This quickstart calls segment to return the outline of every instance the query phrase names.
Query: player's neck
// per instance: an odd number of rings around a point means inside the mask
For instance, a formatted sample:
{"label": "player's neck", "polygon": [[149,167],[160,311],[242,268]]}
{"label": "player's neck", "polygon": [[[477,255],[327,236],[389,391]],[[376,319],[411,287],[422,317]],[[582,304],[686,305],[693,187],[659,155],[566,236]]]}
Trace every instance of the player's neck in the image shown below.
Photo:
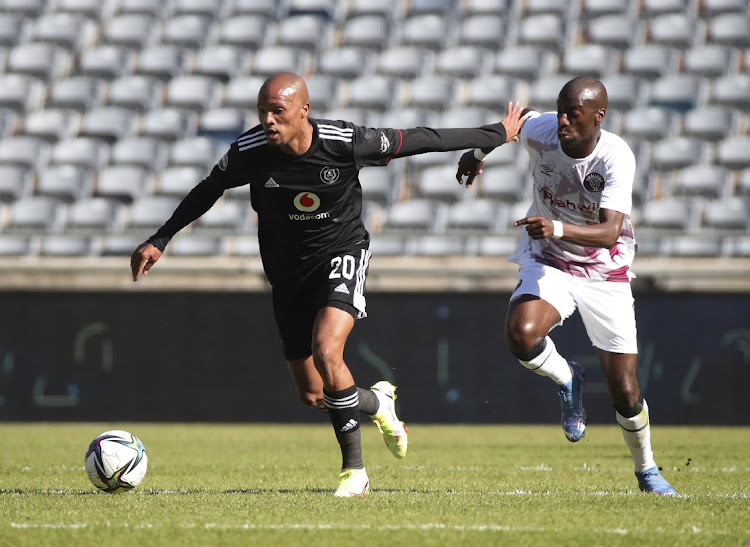
{"label": "player's neck", "polygon": [[290,155],[301,155],[307,152],[312,145],[313,131],[312,123],[311,125],[308,120],[296,137],[291,140],[286,144],[280,147],[280,150],[284,153]]}

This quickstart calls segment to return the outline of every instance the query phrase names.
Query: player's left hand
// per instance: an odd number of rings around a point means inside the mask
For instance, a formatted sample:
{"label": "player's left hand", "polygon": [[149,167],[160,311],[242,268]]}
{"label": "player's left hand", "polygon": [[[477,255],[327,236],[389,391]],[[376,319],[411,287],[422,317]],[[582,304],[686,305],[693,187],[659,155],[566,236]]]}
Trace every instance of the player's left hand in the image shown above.
{"label": "player's left hand", "polygon": [[472,150],[463,154],[459,160],[456,178],[459,184],[463,184],[462,176],[467,175],[466,184],[467,188],[471,186],[475,178],[483,172],[482,169],[484,162],[476,159]]}
{"label": "player's left hand", "polygon": [[514,222],[515,228],[526,224],[526,229],[530,237],[535,240],[548,238],[553,236],[554,231],[554,227],[551,220],[544,217],[536,216],[532,216],[521,219]]}

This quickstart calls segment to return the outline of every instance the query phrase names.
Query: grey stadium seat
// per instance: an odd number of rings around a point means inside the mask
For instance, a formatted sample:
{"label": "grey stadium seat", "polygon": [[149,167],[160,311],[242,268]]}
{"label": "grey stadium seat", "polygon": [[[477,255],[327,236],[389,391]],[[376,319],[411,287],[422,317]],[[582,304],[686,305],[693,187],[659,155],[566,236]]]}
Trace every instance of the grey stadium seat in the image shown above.
{"label": "grey stadium seat", "polygon": [[284,46],[289,46],[297,48],[303,48],[316,53],[320,49],[326,49],[332,42],[331,26],[326,19],[312,15],[292,15],[280,20],[277,24],[275,45]]}
{"label": "grey stadium seat", "polygon": [[135,236],[112,235],[102,238],[99,252],[101,256],[118,256],[129,257],[132,253],[144,240],[143,238]]}
{"label": "grey stadium seat", "polygon": [[481,76],[469,82],[468,85],[466,104],[469,106],[492,109],[503,112],[509,101],[514,100],[516,96],[515,87],[515,83],[513,79],[498,75],[493,76]]}
{"label": "grey stadium seat", "polygon": [[92,20],[98,20],[104,16],[107,4],[98,0],[57,0],[54,7],[56,12],[73,14],[82,16]]}
{"label": "grey stadium seat", "polygon": [[395,85],[393,79],[382,76],[365,76],[349,82],[349,97],[348,106],[353,107],[380,111],[384,111],[388,109],[393,105]]}
{"label": "grey stadium seat", "polygon": [[49,158],[49,147],[48,143],[39,137],[29,136],[17,136],[1,140],[0,143],[0,164],[7,165],[18,165],[34,169],[38,169],[46,164]]}
{"label": "grey stadium seat", "polygon": [[454,11],[456,7],[456,0],[411,0],[408,4],[406,12],[407,16],[422,14],[430,14],[451,15]]}
{"label": "grey stadium seat", "polygon": [[86,237],[64,236],[48,236],[42,237],[41,245],[39,251],[41,255],[52,256],[86,256],[92,253],[93,247],[91,239]]}
{"label": "grey stadium seat", "polygon": [[391,26],[386,17],[377,15],[362,15],[347,20],[344,24],[341,45],[378,50],[382,50],[391,42],[390,37]]}
{"label": "grey stadium seat", "polygon": [[583,15],[588,18],[611,14],[626,15],[629,9],[633,8],[633,3],[629,0],[586,0],[583,4],[582,9]]}
{"label": "grey stadium seat", "polygon": [[374,257],[385,256],[402,256],[407,254],[405,237],[402,235],[388,235],[376,233],[372,233],[369,248]]}
{"label": "grey stadium seat", "polygon": [[346,16],[349,19],[361,16],[375,15],[387,18],[396,18],[404,16],[404,6],[402,0],[350,0]]}
{"label": "grey stadium seat", "polygon": [[208,173],[204,168],[192,166],[169,166],[158,174],[158,180],[155,192],[156,194],[181,198],[185,197]]}
{"label": "grey stadium seat", "polygon": [[377,127],[405,129],[423,126],[431,126],[432,115],[425,109],[416,107],[405,107],[403,108],[395,108],[375,115],[369,118],[368,124]]}
{"label": "grey stadium seat", "polygon": [[215,0],[175,0],[172,10],[173,15],[193,15],[200,16],[205,18],[214,19],[223,15],[223,3]]}
{"label": "grey stadium seat", "polygon": [[[447,214],[446,229],[450,232],[456,231],[463,232],[494,232],[500,223],[501,215],[500,213],[501,209],[500,204],[494,200],[488,199],[468,199],[456,203],[449,207]],[[504,211],[507,216],[507,209]]]}
{"label": "grey stadium seat", "polygon": [[336,102],[336,95],[338,80],[334,77],[326,75],[313,75],[306,80],[310,101],[310,103],[316,105],[317,108],[326,109],[333,107]]}
{"label": "grey stadium seat", "polygon": [[287,16],[304,15],[312,15],[323,18],[327,20],[336,20],[340,15],[339,11],[340,3],[336,0],[287,0],[286,8]]}
{"label": "grey stadium seat", "polygon": [[148,15],[140,14],[121,14],[111,18],[104,24],[103,40],[102,44],[118,45],[135,50],[139,50],[148,45],[153,35],[154,23],[154,19]]}
{"label": "grey stadium seat", "polygon": [[230,11],[229,15],[246,15],[248,14],[265,16],[268,19],[275,19],[280,13],[281,4],[276,0],[234,0],[230,6]]}
{"label": "grey stadium seat", "polygon": [[222,44],[223,45],[213,45],[204,47],[197,52],[193,69],[193,74],[212,77],[225,82],[246,72],[249,66],[249,62],[250,56],[243,47],[239,46]]}
{"label": "grey stadium seat", "polygon": [[512,166],[495,165],[497,166],[485,167],[484,172],[475,184],[478,188],[479,197],[490,198],[508,203],[515,203],[521,200],[525,194],[528,183],[525,174]]}
{"label": "grey stadium seat", "polygon": [[529,98],[529,106],[541,111],[548,110],[556,110],[559,93],[563,86],[570,80],[569,76],[559,74],[536,80],[531,87]]}
{"label": "grey stadium seat", "polygon": [[209,137],[199,136],[175,141],[171,146],[169,156],[169,165],[174,166],[188,166],[198,167],[204,170],[210,169],[216,162],[218,153],[213,141]]}
{"label": "grey stadium seat", "polygon": [[17,14],[7,13],[0,13],[0,45],[3,47],[12,47],[18,44],[27,34],[29,22],[24,18]]}
{"label": "grey stadium seat", "polygon": [[33,111],[25,116],[23,123],[22,133],[28,135],[40,137],[50,142],[55,142],[62,139],[71,138],[76,134],[81,116],[77,111],[71,109],[57,108],[50,108]]}
{"label": "grey stadium seat", "polygon": [[425,69],[429,54],[428,50],[412,47],[396,46],[382,51],[377,55],[376,64],[377,73],[392,77],[408,79],[413,79],[421,75]]}
{"label": "grey stadium seat", "polygon": [[9,72],[31,75],[44,81],[48,82],[68,75],[72,68],[72,55],[61,47],[53,44],[37,42],[25,42],[13,47],[8,54],[6,69]]}
{"label": "grey stadium seat", "polygon": [[668,170],[682,168],[695,164],[700,163],[703,158],[703,147],[701,141],[687,137],[678,137],[676,138],[668,138],[658,141],[654,146],[652,153],[652,166],[659,170]]}
{"label": "grey stadium seat", "polygon": [[532,45],[523,45],[521,46],[513,46],[502,49],[497,54],[494,67],[494,71],[500,75],[525,79],[528,80],[535,80],[536,78],[549,72],[554,65],[554,58],[552,54],[539,47]]}
{"label": "grey stadium seat", "polygon": [[217,104],[220,90],[220,86],[216,80],[207,76],[197,75],[187,75],[174,78],[167,83],[167,94],[165,104],[171,107],[184,108],[201,111],[211,107]]}
{"label": "grey stadium seat", "polygon": [[230,253],[235,256],[251,257],[260,256],[260,249],[257,235],[240,235],[233,238]]}
{"label": "grey stadium seat", "polygon": [[703,224],[706,228],[719,230],[740,231],[747,231],[750,226],[750,210],[747,200],[739,197],[706,202],[703,212]]}
{"label": "grey stadium seat", "polygon": [[668,256],[697,257],[717,257],[723,255],[723,248],[720,238],[702,235],[676,235],[666,239],[664,251]]}
{"label": "grey stadium seat", "polygon": [[415,183],[412,188],[416,197],[426,199],[451,203],[464,199],[468,193],[473,194],[474,190],[458,184],[455,179],[456,165],[451,163],[425,167],[413,181]]}
{"label": "grey stadium seat", "polygon": [[161,43],[175,45],[195,49],[202,47],[206,41],[211,23],[206,19],[202,17],[194,15],[177,15],[177,16],[162,20],[162,26],[160,39]]}
{"label": "grey stadium seat", "polygon": [[[214,145],[224,149],[228,149],[232,142],[241,134],[246,130],[246,117],[242,109],[224,107],[220,108],[210,109],[203,112],[200,117],[197,135],[203,137],[210,139]],[[251,123],[252,126],[255,122],[255,118]]]}
{"label": "grey stadium seat", "polygon": [[41,106],[46,94],[46,85],[32,76],[21,74],[0,74],[0,107],[11,109],[20,114],[30,111]]}
{"label": "grey stadium seat", "polygon": [[120,0],[118,3],[118,15],[135,15],[133,14],[148,15],[153,19],[160,18],[165,13],[165,4],[161,2],[153,2],[153,0]]}
{"label": "grey stadium seat", "polygon": [[649,40],[651,43],[660,44],[685,49],[691,47],[696,41],[698,36],[701,36],[702,22],[696,21],[693,16],[683,13],[674,13],[653,18],[648,22]]}
{"label": "grey stadium seat", "polygon": [[49,233],[61,230],[64,214],[64,206],[57,199],[47,196],[35,196],[19,199],[10,205],[10,219],[6,227],[7,231],[11,233]]}
{"label": "grey stadium seat", "polygon": [[384,231],[419,232],[431,232],[435,227],[443,210],[440,204],[427,200],[413,200],[392,204],[387,211],[387,216],[384,227]]}
{"label": "grey stadium seat", "polygon": [[252,73],[265,78],[277,72],[292,72],[298,74],[302,74],[306,72],[306,67],[309,60],[309,55],[307,51],[303,49],[284,46],[263,47],[255,53],[252,68]]}
{"label": "grey stadium seat", "polygon": [[498,123],[502,118],[498,113],[486,109],[468,106],[448,109],[438,115],[435,122],[436,127],[453,128],[473,128],[492,123]]}
{"label": "grey stadium seat", "polygon": [[130,205],[130,217],[126,227],[127,231],[133,233],[139,232],[150,235],[168,219],[170,218],[179,203],[180,199],[163,196],[147,196],[138,198]]}
{"label": "grey stadium seat", "polygon": [[351,47],[344,47],[342,48],[332,48],[321,51],[318,63],[318,73],[323,74],[332,75],[341,78],[355,78],[363,74],[367,67],[367,58],[369,57],[363,49]]}
{"label": "grey stadium seat", "polygon": [[104,165],[109,161],[110,146],[105,142],[99,139],[84,137],[77,137],[70,139],[65,139],[58,142],[52,147],[50,162],[53,164],[69,164],[80,165],[92,170],[98,169]]}
{"label": "grey stadium seat", "polygon": [[0,202],[12,202],[19,199],[30,196],[33,188],[33,176],[34,172],[31,168],[18,165],[0,165]]}
{"label": "grey stadium seat", "polygon": [[102,107],[96,107],[88,110],[83,114],[79,136],[92,137],[102,139],[110,143],[130,135],[133,133],[137,119],[137,114],[130,109],[114,106],[106,106]]}
{"label": "grey stadium seat", "polygon": [[664,198],[660,200],[648,201],[642,206],[639,217],[639,222],[636,231],[642,226],[649,228],[655,228],[660,230],[685,231],[690,227],[692,220],[693,209],[691,201],[684,198]]}
{"label": "grey stadium seat", "polygon": [[255,76],[242,76],[244,77],[234,78],[225,85],[224,94],[222,104],[224,107],[237,108],[249,110],[255,110],[256,108],[258,93],[266,78]]}
{"label": "grey stadium seat", "polygon": [[672,185],[672,194],[676,196],[697,196],[716,199],[722,196],[729,188],[731,183],[730,174],[726,169],[716,165],[701,164],[685,167],[679,174],[675,175]]}
{"label": "grey stadium seat", "polygon": [[462,12],[467,16],[478,16],[505,15],[511,10],[510,0],[465,0],[462,4]]}
{"label": "grey stadium seat", "polygon": [[447,46],[446,37],[448,33],[448,21],[443,16],[435,14],[429,14],[425,15],[417,15],[408,18],[400,24],[401,36],[401,44],[408,45],[436,50],[440,50]]}
{"label": "grey stadium seat", "polygon": [[726,14],[718,15],[709,22],[709,28],[707,42],[736,47],[746,47],[750,46],[750,16],[746,13],[742,15],[736,14]]}
{"label": "grey stadium seat", "polygon": [[164,107],[152,110],[145,113],[142,118],[141,134],[147,136],[151,136],[171,142],[181,138],[193,136],[197,133],[198,121],[198,115],[193,111],[177,108]]}
{"label": "grey stadium seat", "polygon": [[4,0],[3,5],[3,10],[7,12],[22,15],[31,18],[38,17],[44,10],[48,0]]}
{"label": "grey stadium seat", "polygon": [[689,0],[643,0],[641,8],[641,15],[648,17],[652,17],[670,13],[685,13],[689,8]]}
{"label": "grey stadium seat", "polygon": [[641,83],[640,79],[634,76],[625,74],[610,74],[601,79],[607,90],[610,109],[614,109],[629,110],[639,103],[639,99],[641,91]]}
{"label": "grey stadium seat", "polygon": [[706,77],[717,77],[728,73],[732,59],[732,49],[727,47],[716,44],[706,44],[691,48],[684,53],[684,71],[690,73]]}
{"label": "grey stadium seat", "polygon": [[248,220],[249,203],[243,201],[222,199],[216,203],[196,221],[194,228],[194,233],[223,233],[221,234],[241,233],[245,231]]}
{"label": "grey stadium seat", "polygon": [[182,75],[185,71],[188,57],[186,49],[180,46],[168,44],[162,44],[140,49],[134,71],[139,74],[150,75],[166,80]]}
{"label": "grey stadium seat", "polygon": [[727,107],[712,105],[701,107],[689,111],[684,115],[683,124],[683,132],[686,136],[695,137],[705,140],[712,141],[717,141],[725,138],[735,133],[737,126],[737,115],[733,110]]}
{"label": "grey stadium seat", "polygon": [[594,19],[587,25],[586,31],[589,41],[600,45],[617,48],[623,50],[629,48],[635,43],[639,33],[639,22],[634,19],[617,15],[605,15]]}
{"label": "grey stadium seat", "polygon": [[87,111],[99,105],[103,98],[104,94],[104,82],[97,78],[90,76],[74,76],[55,82],[52,86],[48,106],[74,108],[81,112]]}
{"label": "grey stadium seat", "polygon": [[103,79],[111,80],[122,76],[131,71],[135,61],[135,53],[128,49],[120,46],[112,45],[104,45],[94,48],[87,49],[81,53],[80,62],[78,73],[82,75]]}
{"label": "grey stadium seat", "polygon": [[590,75],[599,78],[612,71],[612,67],[617,65],[618,57],[617,51],[600,44],[585,44],[583,45],[567,48],[563,55],[562,72],[574,75]]}
{"label": "grey stadium seat", "polygon": [[533,15],[522,18],[519,23],[519,33],[518,40],[520,44],[532,45],[544,48],[558,53],[562,51],[566,42],[566,27],[565,20],[561,17],[557,15],[549,13]]}
{"label": "grey stadium seat", "polygon": [[0,236],[0,256],[24,256],[33,254],[33,244],[31,238],[22,236]]}
{"label": "grey stadium seat", "polygon": [[651,79],[657,78],[669,72],[673,67],[675,63],[675,55],[672,49],[665,46],[653,44],[648,45],[634,46],[627,50],[623,54],[623,72],[639,77]]}
{"label": "grey stadium seat", "polygon": [[47,167],[40,171],[35,190],[35,195],[52,197],[65,202],[71,202],[90,197],[93,187],[93,177],[90,171],[78,165],[62,164]]}
{"label": "grey stadium seat", "polygon": [[650,83],[648,87],[648,100],[650,105],[669,108],[677,111],[684,112],[691,109],[696,106],[701,97],[701,81],[698,76],[687,74],[678,74],[680,75],[664,76]]}
{"label": "grey stadium seat", "polygon": [[139,75],[131,75],[116,79],[110,83],[107,104],[113,106],[118,106],[134,110],[141,113],[147,110],[161,106],[161,101],[163,93],[163,84],[159,79],[153,76]]}
{"label": "grey stadium seat", "polygon": [[46,42],[60,46],[71,52],[76,52],[90,46],[95,37],[96,28],[94,24],[79,15],[67,13],[57,12],[53,13],[47,13],[35,19],[32,24],[30,40],[40,42]]}
{"label": "grey stadium seat", "polygon": [[369,201],[373,201],[385,207],[395,200],[398,183],[396,171],[390,168],[363,168],[359,173],[359,178],[362,189],[363,198]]}
{"label": "grey stadium seat", "polygon": [[179,256],[218,256],[223,254],[223,242],[221,237],[208,237],[189,234],[183,234],[175,238],[168,248],[169,254]]}
{"label": "grey stadium seat", "polygon": [[571,3],[567,0],[527,0],[524,4],[524,14],[540,14],[549,13],[558,15],[563,17],[567,17],[571,8]]}
{"label": "grey stadium seat", "polygon": [[719,142],[717,146],[717,163],[731,169],[743,169],[750,166],[750,155],[748,152],[750,149],[750,136],[742,135],[744,136],[733,136]]}
{"label": "grey stadium seat", "polygon": [[148,170],[142,166],[134,165],[117,165],[104,168],[99,171],[97,183],[94,193],[94,197],[102,197],[114,199],[125,203],[129,203],[147,195],[150,183]]}
{"label": "grey stadium seat", "polygon": [[81,232],[95,235],[114,232],[119,223],[119,215],[123,206],[119,201],[100,197],[94,197],[88,199],[76,201],[69,206],[65,228],[66,232]]}
{"label": "grey stadium seat", "polygon": [[518,243],[518,237],[509,235],[508,236],[496,235],[486,236],[479,239],[477,247],[476,254],[483,256],[508,256],[514,252]]}
{"label": "grey stadium seat", "polygon": [[224,19],[219,24],[218,39],[218,43],[239,47],[251,50],[256,50],[264,46],[268,25],[267,20],[264,16],[258,15],[242,15]]}
{"label": "grey stadium seat", "polygon": [[747,13],[749,5],[748,0],[703,0],[700,4],[700,15],[704,17],[711,17],[722,14],[731,13],[742,14]]}
{"label": "grey stadium seat", "polygon": [[134,165],[153,170],[158,170],[165,166],[167,161],[169,145],[156,138],[147,136],[134,136],[122,139],[112,145],[110,161],[111,165]]}
{"label": "grey stadium seat", "polygon": [[729,74],[714,80],[710,95],[711,103],[743,109],[750,107],[750,74]]}
{"label": "grey stadium seat", "polygon": [[462,46],[445,48],[437,54],[435,71],[440,74],[459,79],[472,79],[487,71],[486,68],[491,61],[491,55],[483,49],[473,46]]}
{"label": "grey stadium seat", "polygon": [[488,49],[494,52],[500,50],[504,44],[505,36],[505,28],[503,16],[497,15],[492,15],[485,14],[473,16],[463,18],[459,28],[459,36],[458,40],[459,44],[480,47]]}
{"label": "grey stadium seat", "polygon": [[465,239],[459,236],[445,235],[420,235],[413,238],[413,247],[414,253],[418,256],[452,256],[465,254]]}
{"label": "grey stadium seat", "polygon": [[453,103],[453,99],[455,91],[455,80],[444,76],[432,76],[432,75],[413,80],[408,87],[409,94],[406,103],[407,107],[428,109],[436,111],[444,110],[450,107]]}

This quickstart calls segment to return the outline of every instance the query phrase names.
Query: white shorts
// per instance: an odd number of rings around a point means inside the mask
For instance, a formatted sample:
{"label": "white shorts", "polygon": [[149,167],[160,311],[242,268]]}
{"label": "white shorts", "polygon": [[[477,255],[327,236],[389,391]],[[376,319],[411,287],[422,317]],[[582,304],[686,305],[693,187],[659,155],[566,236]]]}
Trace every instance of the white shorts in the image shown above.
{"label": "white shorts", "polygon": [[615,353],[637,354],[637,333],[633,299],[630,283],[595,280],[570,275],[550,266],[540,264],[531,258],[524,262],[519,273],[520,282],[511,296],[511,300],[525,294],[537,296],[552,305],[558,312],[561,318],[560,322],[552,327],[560,325],[578,309],[592,344],[599,349]]}

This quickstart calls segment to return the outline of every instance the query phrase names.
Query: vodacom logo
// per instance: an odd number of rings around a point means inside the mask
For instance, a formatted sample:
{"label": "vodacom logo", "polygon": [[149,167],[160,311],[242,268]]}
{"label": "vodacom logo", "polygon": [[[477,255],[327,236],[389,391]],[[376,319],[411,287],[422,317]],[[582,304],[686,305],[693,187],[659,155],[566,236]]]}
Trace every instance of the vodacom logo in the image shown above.
{"label": "vodacom logo", "polygon": [[320,206],[320,198],[315,194],[311,192],[302,192],[297,195],[294,199],[294,204],[297,209],[304,212],[311,212],[317,210]]}

